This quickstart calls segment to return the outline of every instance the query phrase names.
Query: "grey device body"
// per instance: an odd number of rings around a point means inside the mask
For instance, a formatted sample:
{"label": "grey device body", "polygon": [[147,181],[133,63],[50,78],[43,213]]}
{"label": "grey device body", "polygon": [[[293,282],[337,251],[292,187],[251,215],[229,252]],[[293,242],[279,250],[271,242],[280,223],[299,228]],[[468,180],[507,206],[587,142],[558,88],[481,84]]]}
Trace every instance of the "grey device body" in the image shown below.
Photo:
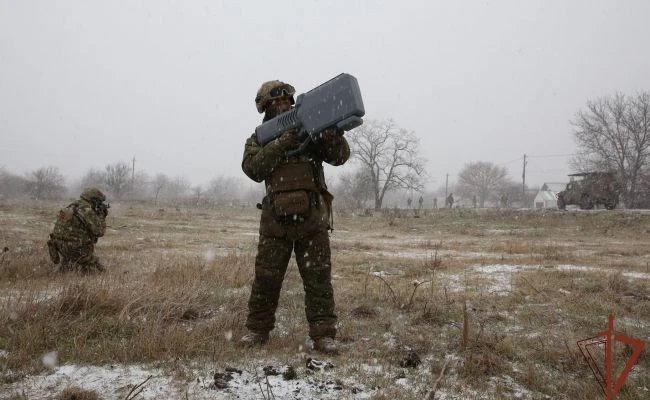
{"label": "grey device body", "polygon": [[311,90],[298,96],[294,108],[271,119],[258,126],[255,130],[255,135],[258,143],[263,146],[280,136],[287,130],[298,129],[300,141],[304,141],[296,152],[302,151],[310,141],[317,141],[319,133],[326,129],[334,128],[343,131],[348,131],[361,125],[363,121],[361,117],[365,116],[365,111],[359,86],[356,78],[350,74],[342,73],[326,82]]}

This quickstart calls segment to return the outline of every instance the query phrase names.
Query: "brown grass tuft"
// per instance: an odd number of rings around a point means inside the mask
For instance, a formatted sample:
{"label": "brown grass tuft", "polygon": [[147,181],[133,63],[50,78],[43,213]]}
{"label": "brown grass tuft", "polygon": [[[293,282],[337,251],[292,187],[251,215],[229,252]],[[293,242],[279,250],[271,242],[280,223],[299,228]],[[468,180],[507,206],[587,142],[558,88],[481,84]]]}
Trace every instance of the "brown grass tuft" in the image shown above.
{"label": "brown grass tuft", "polygon": [[65,389],[59,396],[59,400],[99,400],[100,398],[98,394],[94,391],[90,391],[86,390],[73,386]]}

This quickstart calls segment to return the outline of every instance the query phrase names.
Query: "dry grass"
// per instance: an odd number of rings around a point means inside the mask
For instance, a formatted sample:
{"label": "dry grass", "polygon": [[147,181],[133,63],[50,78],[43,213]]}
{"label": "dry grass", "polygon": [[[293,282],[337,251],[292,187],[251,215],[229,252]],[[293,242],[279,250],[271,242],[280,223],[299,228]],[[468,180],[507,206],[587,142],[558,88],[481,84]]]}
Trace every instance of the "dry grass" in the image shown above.
{"label": "dry grass", "polygon": [[[615,315],[618,332],[648,341],[650,328],[650,214],[618,212],[559,212],[440,210],[414,218],[407,213],[358,217],[344,213],[337,215],[332,236],[334,285],[340,322],[339,337],[345,349],[337,361],[366,386],[383,388],[374,398],[405,398],[393,379],[404,369],[404,348],[416,352],[427,371],[410,377],[424,389],[436,382],[437,390],[468,388],[500,398],[513,398],[513,384],[530,392],[534,398],[598,399],[599,390],[575,343],[606,329],[607,314]],[[169,210],[143,204],[114,204],[108,222],[109,230],[96,249],[109,271],[103,275],[56,274],[47,256],[45,241],[59,203],[0,204],[0,247],[9,249],[0,254],[0,347],[7,355],[0,358],[0,383],[8,383],[47,369],[40,357],[56,350],[60,362],[99,364],[154,362],[180,377],[189,362],[218,362],[224,365],[253,357],[269,357],[295,364],[297,355],[286,351],[301,346],[307,334],[301,281],[293,261],[288,270],[272,339],[260,353],[236,349],[230,340],[242,334],[257,239],[258,215],[257,209]],[[650,358],[646,347],[620,399],[641,399],[648,393],[641,388],[650,386]],[[97,394],[71,388],[60,398],[97,399]],[[380,376],[364,373],[363,363],[380,364],[386,373]],[[505,272],[490,267],[520,266]]]}

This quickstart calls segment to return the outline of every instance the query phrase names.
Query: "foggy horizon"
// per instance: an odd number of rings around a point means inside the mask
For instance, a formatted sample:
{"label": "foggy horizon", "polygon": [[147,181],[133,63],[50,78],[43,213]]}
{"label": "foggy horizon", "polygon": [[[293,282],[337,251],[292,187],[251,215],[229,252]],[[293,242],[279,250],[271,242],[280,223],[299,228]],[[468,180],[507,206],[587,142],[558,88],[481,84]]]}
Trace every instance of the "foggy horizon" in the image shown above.
{"label": "foggy horizon", "polygon": [[[293,84],[299,95],[341,73],[351,73],[359,81],[368,120],[393,119],[399,127],[414,132],[420,140],[420,153],[426,160],[427,192],[453,182],[465,164],[484,160],[506,168],[512,181],[522,181],[524,153],[527,157],[526,184],[532,189],[546,182],[566,182],[571,171],[568,161],[576,151],[570,121],[591,100],[619,93],[632,96],[650,89],[650,56],[647,51],[646,19],[650,3],[642,1],[487,1],[453,2],[279,1],[259,4],[191,1],[174,4],[151,1],[88,2],[69,0],[65,1],[0,1],[0,166],[20,175],[48,166],[58,167],[69,185],[92,169],[104,170],[105,165],[135,160],[135,172],[187,177],[193,185],[202,185],[219,176],[247,179],[240,166],[245,141],[262,121],[253,100],[261,82],[277,79]],[[358,165],[350,162],[342,167],[325,169],[331,184],[339,174],[353,171]]]}

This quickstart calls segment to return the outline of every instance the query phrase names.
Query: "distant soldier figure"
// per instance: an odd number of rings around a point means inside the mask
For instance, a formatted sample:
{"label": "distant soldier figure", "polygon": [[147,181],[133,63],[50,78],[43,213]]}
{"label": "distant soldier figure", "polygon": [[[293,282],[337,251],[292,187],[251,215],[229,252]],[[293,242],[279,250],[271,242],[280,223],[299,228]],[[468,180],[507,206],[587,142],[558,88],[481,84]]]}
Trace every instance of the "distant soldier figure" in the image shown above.
{"label": "distant soldier figure", "polygon": [[500,199],[501,206],[504,208],[507,208],[508,204],[508,196],[505,194],[503,194]]}
{"label": "distant soldier figure", "polygon": [[477,208],[477,198],[475,194],[472,199],[473,208]]}
{"label": "distant soldier figure", "polygon": [[436,209],[438,208],[437,201],[437,197],[434,197],[433,202],[433,208]]}
{"label": "distant soldier figure", "polygon": [[99,189],[90,187],[83,190],[79,199],[59,211],[53,230],[47,243],[50,257],[54,264],[59,264],[59,271],[63,272],[78,269],[84,272],[88,272],[92,270],[104,271],[104,267],[94,253],[94,247],[100,237],[104,235],[106,227],[105,219],[108,214],[109,205],[104,203],[106,197]]}
{"label": "distant soldier figure", "polygon": [[411,208],[412,202],[412,198],[409,197],[407,200],[407,208]]}
{"label": "distant soldier figure", "polygon": [[447,198],[446,200],[446,204],[448,208],[452,208],[453,206],[454,200],[453,193],[450,193]]}

